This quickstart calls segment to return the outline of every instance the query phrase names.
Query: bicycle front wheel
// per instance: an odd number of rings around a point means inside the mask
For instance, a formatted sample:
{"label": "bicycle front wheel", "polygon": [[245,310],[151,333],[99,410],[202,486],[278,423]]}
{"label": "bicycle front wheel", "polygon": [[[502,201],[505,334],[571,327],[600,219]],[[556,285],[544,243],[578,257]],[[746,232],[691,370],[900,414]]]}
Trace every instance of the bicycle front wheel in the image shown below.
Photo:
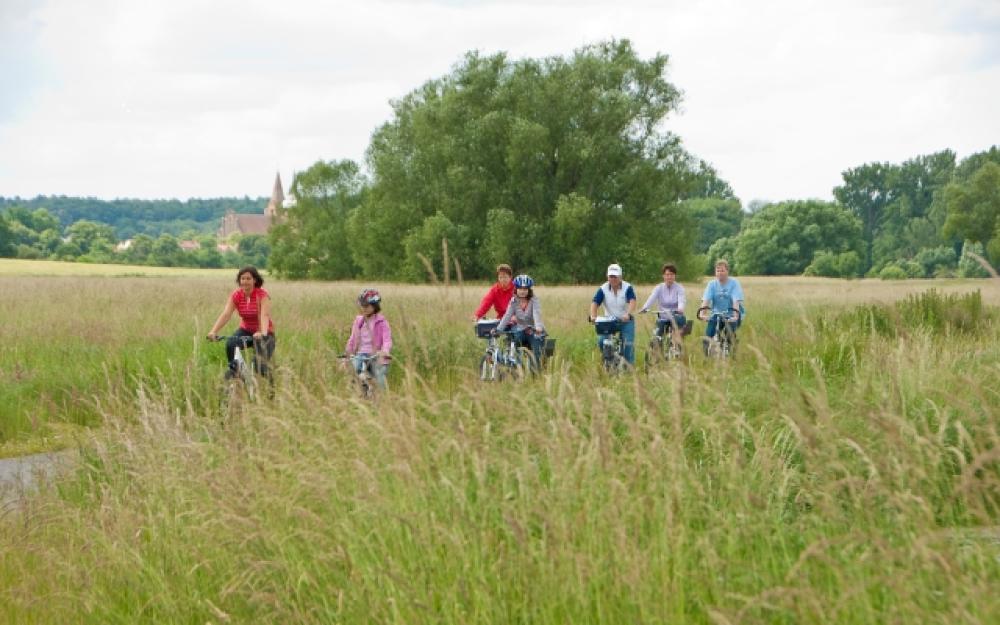
{"label": "bicycle front wheel", "polygon": [[480,380],[489,382],[496,381],[498,377],[498,364],[496,360],[495,355],[491,353],[487,353],[481,358],[479,370],[480,374]]}

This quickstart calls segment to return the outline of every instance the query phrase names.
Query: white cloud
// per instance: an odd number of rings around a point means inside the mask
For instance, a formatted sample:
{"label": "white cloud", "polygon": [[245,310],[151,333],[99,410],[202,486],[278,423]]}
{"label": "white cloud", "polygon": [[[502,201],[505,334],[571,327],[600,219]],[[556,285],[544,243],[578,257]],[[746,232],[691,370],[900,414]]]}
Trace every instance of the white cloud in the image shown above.
{"label": "white cloud", "polygon": [[680,135],[690,151],[714,164],[744,200],[828,197],[842,170],[875,160],[897,161],[949,147],[964,155],[998,142],[1000,124],[990,105],[1000,100],[1000,11],[994,1],[895,0],[662,2],[626,0],[617,3],[544,0],[537,2],[372,2],[117,0],[22,2],[0,8],[0,39],[18,44],[0,43],[0,80],[19,88],[0,97],[0,195],[68,194],[107,197],[197,197],[268,193],[275,167],[286,176],[321,159],[362,158],[372,131],[391,117],[389,101],[446,72],[469,50],[506,51],[514,58],[569,54],[577,47],[611,37],[630,38],[644,57],[660,52],[670,55],[669,79],[686,93],[681,113],[668,118],[664,127]]}

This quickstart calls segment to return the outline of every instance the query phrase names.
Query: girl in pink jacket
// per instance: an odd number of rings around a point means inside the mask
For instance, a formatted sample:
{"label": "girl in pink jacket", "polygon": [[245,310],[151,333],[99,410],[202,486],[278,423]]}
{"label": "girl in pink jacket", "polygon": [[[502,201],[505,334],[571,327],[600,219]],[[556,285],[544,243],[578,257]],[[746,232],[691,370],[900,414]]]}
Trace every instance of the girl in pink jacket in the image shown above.
{"label": "girl in pink jacket", "polygon": [[362,314],[358,315],[352,325],[352,330],[345,349],[346,354],[351,357],[356,372],[360,374],[364,366],[364,356],[376,356],[372,369],[380,388],[386,389],[386,377],[391,357],[390,353],[392,346],[391,330],[388,322],[380,313],[381,298],[378,290],[370,288],[363,290],[357,300]]}

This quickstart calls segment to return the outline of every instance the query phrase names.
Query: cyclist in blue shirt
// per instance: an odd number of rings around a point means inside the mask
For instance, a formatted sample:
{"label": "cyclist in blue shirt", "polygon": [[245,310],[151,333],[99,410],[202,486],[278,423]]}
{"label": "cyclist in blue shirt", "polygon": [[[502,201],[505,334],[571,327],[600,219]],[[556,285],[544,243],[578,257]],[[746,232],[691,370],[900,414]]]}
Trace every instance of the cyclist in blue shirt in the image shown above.
{"label": "cyclist in blue shirt", "polygon": [[[727,259],[718,259],[715,265],[715,272],[716,278],[707,284],[702,300],[701,308],[709,308],[712,314],[718,313],[729,319],[731,326],[734,331],[740,326],[743,315],[743,306],[744,296],[742,288],[737,279],[729,276],[729,265]],[[710,338],[714,336],[716,332],[715,324],[709,323],[706,329],[706,336]]]}
{"label": "cyclist in blue shirt", "polygon": [[[632,285],[622,280],[622,268],[617,264],[610,264],[607,270],[607,281],[599,287],[594,296],[591,304],[589,317],[592,322],[596,318],[599,306],[603,304],[606,315],[617,318],[621,325],[621,335],[624,346],[624,356],[628,363],[634,366],[635,362],[634,344],[635,336],[635,322],[633,316],[637,302],[635,293]],[[599,338],[597,347],[601,348],[601,339]]]}

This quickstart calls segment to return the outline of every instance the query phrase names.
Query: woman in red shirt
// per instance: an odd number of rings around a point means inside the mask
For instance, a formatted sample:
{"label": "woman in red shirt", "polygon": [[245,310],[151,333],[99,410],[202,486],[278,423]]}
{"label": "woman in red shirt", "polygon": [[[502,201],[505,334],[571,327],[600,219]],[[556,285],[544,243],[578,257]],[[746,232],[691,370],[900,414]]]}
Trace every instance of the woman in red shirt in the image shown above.
{"label": "woman in red shirt", "polygon": [[509,264],[499,264],[496,271],[497,283],[490,288],[473,315],[473,321],[479,321],[492,307],[495,311],[496,317],[500,318],[505,313],[514,294],[514,288],[512,284],[513,272]]}
{"label": "woman in red shirt", "polygon": [[246,266],[239,270],[237,278],[238,288],[230,295],[223,310],[207,336],[208,340],[218,340],[218,331],[230,321],[234,312],[238,313],[241,319],[240,328],[226,341],[226,352],[229,363],[229,375],[235,375],[236,365],[234,360],[236,347],[240,342],[240,337],[253,336],[259,372],[270,378],[269,363],[275,347],[274,325],[270,313],[270,298],[268,292],[262,288],[263,280],[258,270],[253,266]]}

